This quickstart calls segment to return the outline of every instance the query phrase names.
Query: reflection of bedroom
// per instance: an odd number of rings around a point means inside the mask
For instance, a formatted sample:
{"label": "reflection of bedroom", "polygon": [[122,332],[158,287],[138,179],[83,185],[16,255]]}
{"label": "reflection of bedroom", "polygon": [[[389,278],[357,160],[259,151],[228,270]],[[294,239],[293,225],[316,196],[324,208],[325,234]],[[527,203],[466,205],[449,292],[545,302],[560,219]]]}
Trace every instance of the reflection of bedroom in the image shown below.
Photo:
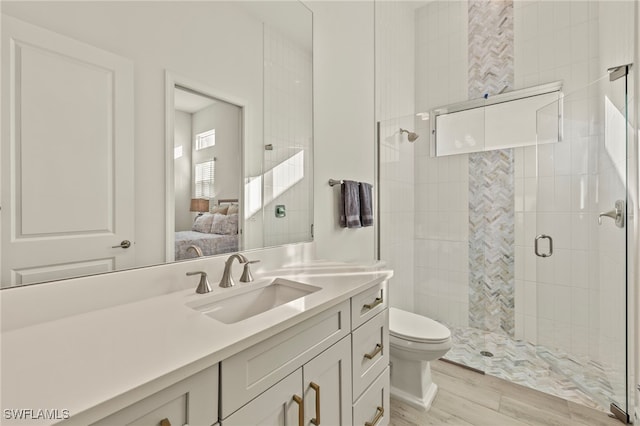
{"label": "reflection of bedroom", "polygon": [[206,256],[239,250],[238,239],[238,203],[241,181],[240,164],[241,142],[241,109],[234,105],[189,91],[175,88],[174,155],[175,191],[175,260],[193,258],[200,255]]}

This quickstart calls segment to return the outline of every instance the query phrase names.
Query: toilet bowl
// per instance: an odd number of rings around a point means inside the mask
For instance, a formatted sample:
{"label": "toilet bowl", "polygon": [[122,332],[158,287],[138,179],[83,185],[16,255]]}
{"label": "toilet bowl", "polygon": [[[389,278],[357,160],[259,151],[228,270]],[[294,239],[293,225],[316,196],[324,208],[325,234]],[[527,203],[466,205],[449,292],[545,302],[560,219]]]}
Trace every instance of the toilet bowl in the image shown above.
{"label": "toilet bowl", "polygon": [[451,332],[447,327],[429,318],[392,307],[389,311],[389,332],[391,368],[391,395],[395,398],[421,409],[429,410],[437,392],[437,386],[431,379],[430,362],[444,356],[451,347]]}

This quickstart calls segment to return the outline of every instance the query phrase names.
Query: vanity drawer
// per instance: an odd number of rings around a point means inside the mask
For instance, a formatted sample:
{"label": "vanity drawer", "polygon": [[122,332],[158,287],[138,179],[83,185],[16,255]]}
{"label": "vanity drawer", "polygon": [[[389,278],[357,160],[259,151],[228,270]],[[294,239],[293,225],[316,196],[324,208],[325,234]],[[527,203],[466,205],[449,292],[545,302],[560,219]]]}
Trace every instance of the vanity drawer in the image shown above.
{"label": "vanity drawer", "polygon": [[223,419],[272,386],[320,353],[350,333],[350,311],[349,300],[348,300],[247,349],[221,362],[221,415]]}
{"label": "vanity drawer", "polygon": [[388,310],[384,310],[353,332],[352,337],[352,364],[353,386],[353,400],[355,401],[359,396],[389,364]]}
{"label": "vanity drawer", "polygon": [[386,290],[387,286],[387,282],[385,281],[378,285],[362,292],[351,298],[351,329],[354,330],[380,312],[387,308],[388,303]]}
{"label": "vanity drawer", "polygon": [[123,409],[91,425],[94,426],[111,426],[116,425],[137,426],[162,425],[182,426],[188,423],[195,425],[211,425],[218,421],[218,363],[197,374],[179,382]]}
{"label": "vanity drawer", "polygon": [[360,426],[364,425],[369,426],[381,426],[388,425],[391,416],[390,403],[390,383],[389,366],[377,378],[358,400],[353,404],[353,424]]}

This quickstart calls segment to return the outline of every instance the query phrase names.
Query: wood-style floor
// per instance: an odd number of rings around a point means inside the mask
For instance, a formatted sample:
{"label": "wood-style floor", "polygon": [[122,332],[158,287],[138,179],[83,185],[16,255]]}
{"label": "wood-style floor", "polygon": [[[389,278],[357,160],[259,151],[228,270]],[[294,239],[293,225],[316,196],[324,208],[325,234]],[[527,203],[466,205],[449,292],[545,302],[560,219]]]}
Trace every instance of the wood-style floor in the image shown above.
{"label": "wood-style floor", "polygon": [[421,411],[392,398],[390,424],[395,426],[424,425],[484,425],[488,426],[555,425],[559,426],[600,425],[620,426],[623,424],[615,419],[609,418],[607,414],[519,385],[488,375],[483,375],[443,361],[431,362],[433,380],[439,387],[439,391],[429,412]]}

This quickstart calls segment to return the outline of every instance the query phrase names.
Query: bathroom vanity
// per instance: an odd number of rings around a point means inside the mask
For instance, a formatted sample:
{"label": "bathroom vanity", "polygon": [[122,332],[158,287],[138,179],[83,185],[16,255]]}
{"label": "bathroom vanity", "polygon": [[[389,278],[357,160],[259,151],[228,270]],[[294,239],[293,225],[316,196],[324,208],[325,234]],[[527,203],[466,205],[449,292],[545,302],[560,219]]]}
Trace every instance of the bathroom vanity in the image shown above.
{"label": "bathroom vanity", "polygon": [[117,425],[162,425],[332,424],[384,425],[389,421],[389,392],[388,311],[387,282],[393,273],[345,265],[330,267],[294,267],[226,290],[213,285],[213,292],[203,295],[186,290],[2,332],[2,411],[22,408],[66,410],[70,417],[47,420],[9,421],[3,417],[3,424],[20,424]]}

